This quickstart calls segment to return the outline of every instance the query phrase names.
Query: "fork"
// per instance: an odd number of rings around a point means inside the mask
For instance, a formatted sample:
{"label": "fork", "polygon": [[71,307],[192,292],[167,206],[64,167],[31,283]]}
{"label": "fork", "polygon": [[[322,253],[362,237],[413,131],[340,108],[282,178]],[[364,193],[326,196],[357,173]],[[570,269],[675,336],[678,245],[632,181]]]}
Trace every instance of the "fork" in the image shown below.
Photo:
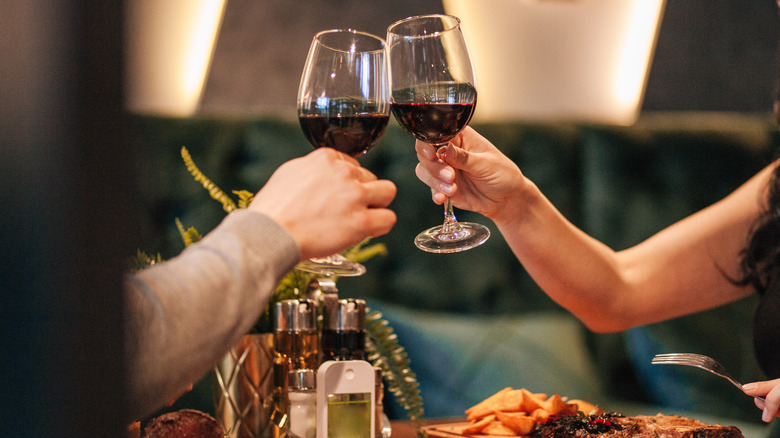
{"label": "fork", "polygon": [[[682,365],[696,367],[710,372],[727,380],[737,387],[741,390],[743,385],[730,374],[724,366],[711,357],[699,354],[689,353],[672,353],[668,354],[659,354],[655,355],[651,362],[652,364],[669,365]],[[764,397],[754,397],[757,399],[765,401]]]}

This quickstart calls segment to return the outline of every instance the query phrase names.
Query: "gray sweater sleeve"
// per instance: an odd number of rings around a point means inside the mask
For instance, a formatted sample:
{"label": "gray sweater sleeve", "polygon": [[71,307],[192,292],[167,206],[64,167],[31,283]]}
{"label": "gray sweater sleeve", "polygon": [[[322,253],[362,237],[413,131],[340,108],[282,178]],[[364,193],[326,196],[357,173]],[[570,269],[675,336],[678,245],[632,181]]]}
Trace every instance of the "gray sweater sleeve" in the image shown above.
{"label": "gray sweater sleeve", "polygon": [[295,240],[278,224],[258,212],[239,210],[228,215],[216,229],[173,259],[128,276],[124,282],[125,304],[125,321],[126,383],[131,420],[137,420],[159,408],[168,400],[174,397],[188,384],[198,380],[252,327],[267,304],[277,284],[301,257]]}

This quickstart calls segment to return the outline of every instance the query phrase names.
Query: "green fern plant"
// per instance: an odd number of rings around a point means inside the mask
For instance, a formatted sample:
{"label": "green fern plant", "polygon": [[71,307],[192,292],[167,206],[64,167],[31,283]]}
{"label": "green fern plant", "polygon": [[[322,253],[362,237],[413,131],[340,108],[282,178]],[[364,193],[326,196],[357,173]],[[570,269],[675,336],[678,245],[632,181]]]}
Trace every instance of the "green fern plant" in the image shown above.
{"label": "green fern plant", "polygon": [[366,331],[368,335],[366,346],[367,359],[375,366],[382,369],[383,378],[387,382],[389,391],[403,408],[418,430],[423,426],[423,416],[424,412],[423,401],[416,376],[410,368],[410,360],[405,350],[398,341],[397,336],[389,324],[378,311],[373,311],[369,309],[366,315]]}
{"label": "green fern plant", "polygon": [[163,261],[162,256],[158,253],[155,255],[151,255],[142,251],[139,249],[134,257],[129,260],[129,270],[132,272],[136,272],[161,262]]}
{"label": "green fern plant", "polygon": [[236,209],[237,207],[233,200],[231,199],[209,179],[205,176],[195,164],[189,152],[186,147],[182,147],[181,151],[181,155],[187,169],[196,181],[200,182],[204,188],[208,191],[211,197],[221,203],[225,212],[230,213]]}

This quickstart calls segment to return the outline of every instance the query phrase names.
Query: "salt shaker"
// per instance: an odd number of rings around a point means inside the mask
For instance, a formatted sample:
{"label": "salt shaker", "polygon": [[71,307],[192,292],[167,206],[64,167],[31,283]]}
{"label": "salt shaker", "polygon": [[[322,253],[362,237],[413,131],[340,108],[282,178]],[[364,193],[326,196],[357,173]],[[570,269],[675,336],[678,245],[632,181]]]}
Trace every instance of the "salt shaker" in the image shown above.
{"label": "salt shaker", "polygon": [[288,375],[288,385],[287,394],[289,402],[288,418],[289,430],[292,436],[296,436],[302,438],[316,438],[316,423],[317,419],[316,406],[316,374],[314,370],[310,369],[300,369],[298,370],[290,371]]}

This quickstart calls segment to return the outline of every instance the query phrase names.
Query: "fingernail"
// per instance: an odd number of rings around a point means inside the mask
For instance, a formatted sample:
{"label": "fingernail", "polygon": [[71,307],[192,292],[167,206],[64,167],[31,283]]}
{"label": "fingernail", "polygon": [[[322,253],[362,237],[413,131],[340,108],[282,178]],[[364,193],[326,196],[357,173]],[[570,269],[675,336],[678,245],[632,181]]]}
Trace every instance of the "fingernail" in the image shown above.
{"label": "fingernail", "polygon": [[453,178],[454,174],[451,169],[443,169],[441,172],[441,174],[442,178],[446,179],[450,179]]}
{"label": "fingernail", "polygon": [[453,188],[453,184],[443,183],[441,185],[441,191],[448,195],[452,193]]}
{"label": "fingernail", "polygon": [[762,418],[763,421],[768,423],[769,422],[772,420],[772,415],[769,413],[768,408],[763,409]]}
{"label": "fingernail", "polygon": [[751,391],[757,388],[757,384],[753,383],[750,383],[743,385],[742,388],[744,391]]}

